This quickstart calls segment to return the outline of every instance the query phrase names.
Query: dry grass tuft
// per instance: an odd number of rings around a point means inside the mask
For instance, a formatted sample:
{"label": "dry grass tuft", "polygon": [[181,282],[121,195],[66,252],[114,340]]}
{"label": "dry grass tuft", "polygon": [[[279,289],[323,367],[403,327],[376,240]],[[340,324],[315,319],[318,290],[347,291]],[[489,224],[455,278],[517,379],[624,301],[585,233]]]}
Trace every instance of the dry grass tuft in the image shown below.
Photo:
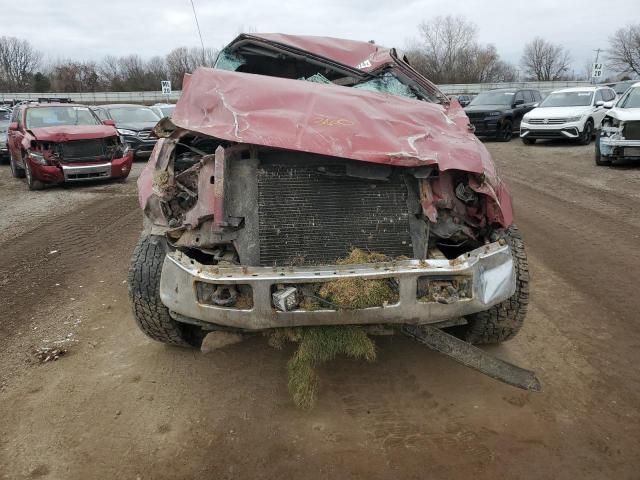
{"label": "dry grass tuft", "polygon": [[309,409],[313,407],[317,398],[318,378],[316,367],[341,355],[356,359],[375,360],[376,356],[375,344],[362,329],[354,326],[323,326],[321,327],[306,327],[277,329],[271,332],[269,338],[269,344],[277,348],[282,348],[287,341],[298,342],[298,349],[288,363],[288,388],[295,404],[298,408]]}

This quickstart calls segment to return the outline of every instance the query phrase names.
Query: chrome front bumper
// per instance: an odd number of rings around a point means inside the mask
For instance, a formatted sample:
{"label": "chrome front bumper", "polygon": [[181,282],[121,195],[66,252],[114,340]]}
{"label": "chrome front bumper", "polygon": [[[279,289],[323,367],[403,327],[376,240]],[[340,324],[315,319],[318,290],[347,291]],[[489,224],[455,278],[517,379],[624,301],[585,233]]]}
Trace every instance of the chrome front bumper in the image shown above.
{"label": "chrome front bumper", "polygon": [[89,180],[106,179],[111,178],[112,173],[111,162],[93,165],[82,165],[74,166],[64,165],[62,166],[65,182],[84,181]]}
{"label": "chrome front bumper", "polygon": [[[163,266],[160,285],[160,299],[172,312],[202,322],[249,330],[296,326],[357,324],[418,324],[437,323],[482,311],[509,298],[515,293],[516,281],[512,256],[508,246],[494,243],[477,249],[454,260],[431,259],[424,263],[412,260],[364,265],[338,265],[315,267],[292,267],[282,268],[260,267],[213,267],[200,264],[179,251],[167,253]],[[399,283],[399,301],[392,305],[354,310],[278,311],[272,305],[272,285],[279,284],[317,283],[353,277],[369,279],[395,278]],[[245,310],[221,307],[199,303],[196,291],[196,281],[217,284],[247,284],[252,287],[253,308]],[[420,301],[417,297],[418,278],[426,276],[438,280],[467,277],[472,280],[471,297],[446,304]]]}

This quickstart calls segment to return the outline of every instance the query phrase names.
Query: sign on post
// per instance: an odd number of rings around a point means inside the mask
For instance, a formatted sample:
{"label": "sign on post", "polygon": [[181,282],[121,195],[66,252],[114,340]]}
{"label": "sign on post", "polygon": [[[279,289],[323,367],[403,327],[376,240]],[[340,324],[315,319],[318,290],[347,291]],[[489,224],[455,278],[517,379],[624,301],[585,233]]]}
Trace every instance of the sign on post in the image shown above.
{"label": "sign on post", "polygon": [[172,92],[171,87],[171,82],[167,80],[162,80],[161,83],[162,94],[165,95],[171,95]]}
{"label": "sign on post", "polygon": [[596,79],[602,77],[603,71],[603,64],[601,63],[593,63],[592,68],[592,78]]}

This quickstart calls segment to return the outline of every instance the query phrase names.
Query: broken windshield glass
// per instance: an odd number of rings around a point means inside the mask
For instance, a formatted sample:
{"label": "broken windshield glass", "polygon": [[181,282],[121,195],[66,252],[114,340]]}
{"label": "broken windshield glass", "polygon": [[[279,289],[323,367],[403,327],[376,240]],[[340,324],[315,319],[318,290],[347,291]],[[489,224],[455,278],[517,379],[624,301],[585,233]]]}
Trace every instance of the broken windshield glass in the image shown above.
{"label": "broken windshield glass", "polygon": [[215,64],[213,68],[224,70],[232,71],[236,71],[238,68],[246,63],[246,59],[240,55],[223,50],[219,54]]}
{"label": "broken windshield glass", "polygon": [[385,73],[375,78],[353,86],[355,88],[398,96],[408,97],[409,98],[418,99],[418,97],[412,89],[407,85],[403,83],[392,72],[385,72]]}

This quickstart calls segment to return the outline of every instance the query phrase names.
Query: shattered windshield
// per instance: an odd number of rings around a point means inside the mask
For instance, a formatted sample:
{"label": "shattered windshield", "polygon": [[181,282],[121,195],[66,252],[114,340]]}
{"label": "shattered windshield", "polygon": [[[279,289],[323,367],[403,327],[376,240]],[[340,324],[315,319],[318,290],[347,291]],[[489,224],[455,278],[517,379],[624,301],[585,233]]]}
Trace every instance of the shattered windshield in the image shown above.
{"label": "shattered windshield", "polygon": [[49,127],[69,125],[99,125],[100,123],[93,113],[87,107],[69,106],[52,106],[48,107],[28,108],[26,114],[26,124],[27,128],[34,128]]}
{"label": "shattered windshield", "polygon": [[362,77],[358,78],[337,67],[328,65],[320,60],[310,61],[287,55],[277,54],[261,46],[261,51],[257,47],[238,51],[222,50],[217,57],[214,68],[224,70],[287,78],[325,84],[330,84],[370,91],[413,99],[422,99],[427,97],[419,93],[404,81],[394,72],[388,70],[372,78],[362,81]]}
{"label": "shattered windshield", "polygon": [[385,73],[375,78],[353,86],[354,88],[388,94],[392,95],[418,99],[418,97],[414,91],[407,85],[402,82],[397,76],[390,72],[385,72]]}

